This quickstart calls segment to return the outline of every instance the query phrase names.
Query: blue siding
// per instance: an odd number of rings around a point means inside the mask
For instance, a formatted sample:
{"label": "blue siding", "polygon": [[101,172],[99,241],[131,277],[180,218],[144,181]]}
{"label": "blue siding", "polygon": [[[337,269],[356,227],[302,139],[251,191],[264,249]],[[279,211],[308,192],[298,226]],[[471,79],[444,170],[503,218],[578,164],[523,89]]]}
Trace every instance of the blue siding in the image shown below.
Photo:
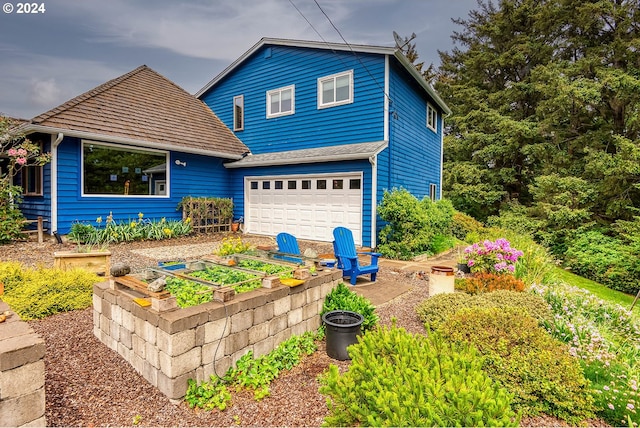
{"label": "blue siding", "polygon": [[363,172],[363,189],[362,222],[363,230],[362,241],[364,245],[368,245],[371,241],[371,213],[372,203],[371,196],[372,180],[371,165],[367,160],[360,161],[335,162],[311,164],[304,164],[298,165],[235,169],[229,170],[233,174],[232,183],[232,192],[234,203],[234,217],[244,216],[244,178],[248,176],[291,175],[333,173],[359,172]]}
{"label": "blue siding", "polygon": [[[137,218],[140,211],[148,219],[181,219],[181,212],[175,209],[184,196],[203,196],[230,197],[229,175],[222,165],[222,159],[176,152],[170,152],[170,170],[169,197],[105,196],[82,196],[81,181],[81,144],[79,139],[66,137],[58,149],[58,231],[62,234],[68,233],[73,222],[81,221],[93,223],[98,216],[105,218],[111,212],[115,221],[123,221]],[[185,167],[176,165],[175,159],[188,163]]]}
{"label": "blue siding", "polygon": [[[50,164],[43,165],[43,196],[24,196],[23,203],[20,204],[20,209],[25,217],[28,219],[35,219],[39,216],[41,216],[48,222],[45,222],[45,228],[50,229],[50,223],[51,195],[50,191],[51,185],[51,168]],[[44,137],[43,152],[46,153],[51,151],[50,147],[51,145],[49,136],[48,135]]]}
{"label": "blue siding", "polygon": [[[420,199],[429,195],[429,184],[436,184],[440,194],[441,135],[442,129],[434,132],[426,126],[426,113],[427,95],[398,63],[394,59],[390,64],[390,97],[392,101],[390,107],[390,124],[389,161],[386,171],[378,184],[390,190],[395,187],[403,187]],[[442,112],[438,111],[438,127],[441,128],[440,123]],[[436,108],[436,103],[430,102]]]}
{"label": "blue siding", "polygon": [[[333,52],[329,50],[276,46],[261,48],[207,92],[200,97],[229,128],[233,130],[233,96],[244,95],[245,117],[244,130],[235,133],[255,154],[297,149],[382,140],[384,135],[383,123],[384,107],[384,56],[358,53],[358,59],[351,52]],[[317,79],[353,69],[354,77],[354,103],[322,109],[317,109]],[[295,85],[295,114],[266,119],[266,92],[290,85]]]}

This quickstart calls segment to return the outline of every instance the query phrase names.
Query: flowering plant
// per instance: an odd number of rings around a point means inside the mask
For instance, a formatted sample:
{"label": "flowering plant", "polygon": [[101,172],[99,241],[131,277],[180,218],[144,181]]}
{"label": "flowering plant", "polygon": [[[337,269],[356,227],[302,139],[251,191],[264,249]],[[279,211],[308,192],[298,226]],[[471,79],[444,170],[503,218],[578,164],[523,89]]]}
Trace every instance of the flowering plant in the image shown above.
{"label": "flowering plant", "polygon": [[515,265],[519,257],[523,255],[523,252],[511,247],[509,240],[500,238],[495,241],[486,240],[467,247],[464,251],[464,259],[472,272],[507,273],[513,273],[515,270]]}

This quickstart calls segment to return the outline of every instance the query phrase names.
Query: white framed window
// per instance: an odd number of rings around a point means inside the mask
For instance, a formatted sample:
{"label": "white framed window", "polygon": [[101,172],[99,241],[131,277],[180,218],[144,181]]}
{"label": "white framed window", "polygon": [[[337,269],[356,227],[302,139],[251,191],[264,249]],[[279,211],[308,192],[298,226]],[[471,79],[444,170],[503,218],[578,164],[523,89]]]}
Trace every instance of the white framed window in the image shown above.
{"label": "white framed window", "polygon": [[349,70],[349,71],[328,76],[323,77],[318,79],[318,109],[323,108],[341,105],[348,104],[353,102],[353,70]]}
{"label": "white framed window", "polygon": [[86,140],[82,140],[82,196],[134,196],[167,197],[169,188],[168,182],[169,172],[169,152],[135,147],[128,147],[106,143]]}
{"label": "white framed window", "polygon": [[436,201],[437,199],[437,185],[433,183],[431,183],[429,187],[429,196],[431,201]]}
{"label": "white framed window", "polygon": [[426,111],[427,123],[427,127],[435,132],[437,132],[437,117],[438,119],[437,110],[429,103],[427,103]]}
{"label": "white framed window", "polygon": [[295,85],[288,86],[273,90],[267,92],[267,118],[275,117],[294,114],[295,110]]}
{"label": "white framed window", "polygon": [[233,98],[233,115],[234,131],[242,131],[244,128],[244,95],[238,95]]}

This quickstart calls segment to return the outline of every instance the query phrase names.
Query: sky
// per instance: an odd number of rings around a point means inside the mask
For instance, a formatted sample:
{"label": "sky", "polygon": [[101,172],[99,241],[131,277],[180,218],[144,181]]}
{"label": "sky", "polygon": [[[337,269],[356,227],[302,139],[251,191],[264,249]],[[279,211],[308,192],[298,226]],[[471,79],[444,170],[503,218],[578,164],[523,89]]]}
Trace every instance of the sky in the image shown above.
{"label": "sky", "polygon": [[402,36],[417,35],[414,40],[421,62],[439,64],[438,50],[450,51],[453,46],[450,36],[461,27],[451,22],[451,18],[467,18],[470,10],[476,7],[476,0],[155,0],[46,0],[37,2],[37,13],[28,13],[25,4],[12,0],[2,0],[3,10],[0,14],[0,113],[16,118],[30,119],[109,80],[117,77],[145,64],[193,94],[264,37],[335,42],[344,42],[322,11],[326,14],[348,43],[394,47],[393,30]]}

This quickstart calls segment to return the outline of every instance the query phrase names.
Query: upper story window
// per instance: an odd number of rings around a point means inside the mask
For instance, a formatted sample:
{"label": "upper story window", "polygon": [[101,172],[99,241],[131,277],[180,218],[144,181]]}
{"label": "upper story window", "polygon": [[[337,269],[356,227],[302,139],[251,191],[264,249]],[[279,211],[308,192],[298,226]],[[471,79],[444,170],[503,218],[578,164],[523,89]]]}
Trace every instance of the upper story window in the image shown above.
{"label": "upper story window", "polygon": [[83,196],[166,196],[168,188],[168,153],[156,150],[127,147],[89,141],[82,141],[82,172]]}
{"label": "upper story window", "polygon": [[239,95],[234,97],[233,102],[234,106],[233,115],[234,131],[242,131],[244,128],[244,95]]}
{"label": "upper story window", "polygon": [[318,79],[318,108],[323,108],[346,104],[353,102],[353,70],[324,77]]}
{"label": "upper story window", "polygon": [[427,127],[435,132],[437,132],[437,110],[429,103],[427,103],[426,113],[427,119]]}
{"label": "upper story window", "polygon": [[267,92],[267,118],[293,114],[295,110],[295,85],[285,87],[273,90]]}

